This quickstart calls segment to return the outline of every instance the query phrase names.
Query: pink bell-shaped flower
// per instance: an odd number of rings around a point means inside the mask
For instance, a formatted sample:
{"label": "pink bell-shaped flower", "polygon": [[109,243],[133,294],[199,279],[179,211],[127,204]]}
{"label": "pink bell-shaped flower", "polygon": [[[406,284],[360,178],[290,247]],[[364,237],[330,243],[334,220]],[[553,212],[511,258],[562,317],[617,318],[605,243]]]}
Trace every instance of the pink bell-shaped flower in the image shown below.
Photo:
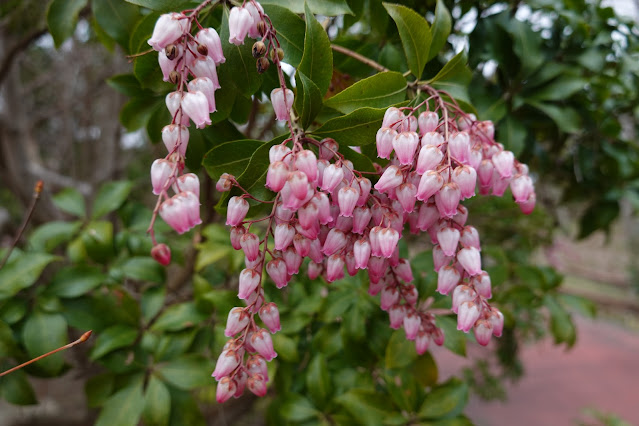
{"label": "pink bell-shaped flower", "polygon": [[477,229],[471,226],[465,226],[462,231],[460,237],[460,241],[463,246],[474,247],[481,251],[480,245],[480,241],[479,236]]}
{"label": "pink bell-shaped flower", "polygon": [[378,181],[374,186],[376,190],[382,193],[386,192],[390,190],[394,189],[402,183],[403,179],[403,175],[401,170],[398,166],[390,165],[384,172]]}
{"label": "pink bell-shaped flower", "polygon": [[439,117],[438,117],[437,113],[431,111],[427,111],[421,113],[418,118],[418,122],[420,133],[423,135],[429,132],[433,132],[437,129],[439,121]]}
{"label": "pink bell-shaped flower", "polygon": [[246,8],[240,7],[233,7],[229,14],[229,43],[237,45],[242,45],[247,34],[253,23],[253,19],[250,13]]}
{"label": "pink bell-shaped flower", "polygon": [[185,126],[189,126],[189,117],[181,107],[182,96],[178,91],[168,93],[165,99],[165,102],[171,116],[175,118],[174,122],[181,124]]}
{"label": "pink bell-shaped flower", "polygon": [[249,322],[250,317],[245,308],[235,307],[229,313],[226,326],[225,332],[225,336],[230,337],[234,336],[241,331],[245,329]]}
{"label": "pink bell-shaped flower", "polygon": [[441,162],[443,158],[443,154],[441,150],[437,147],[432,145],[425,145],[420,150],[416,166],[416,172],[421,175],[430,170],[435,170]]}
{"label": "pink bell-shaped flower", "polygon": [[341,183],[344,176],[343,168],[339,165],[335,164],[330,164],[324,171],[323,176],[322,183],[320,187],[323,191],[331,192]]}
{"label": "pink bell-shaped flower", "polygon": [[457,254],[457,260],[470,276],[474,276],[482,272],[481,267],[481,260],[480,253],[478,249],[474,247],[467,247],[460,250]]}
{"label": "pink bell-shaped flower", "polygon": [[276,285],[277,288],[282,288],[287,285],[289,280],[287,270],[286,264],[282,258],[275,258],[267,263],[266,270],[269,276],[273,281]]}
{"label": "pink bell-shaped flower", "polygon": [[216,401],[219,403],[224,403],[237,393],[237,385],[234,380],[227,376],[228,377],[222,377],[217,386],[216,393]]}
{"label": "pink bell-shaped flower", "polygon": [[456,287],[460,280],[461,276],[457,269],[451,266],[444,266],[439,270],[438,275],[437,291],[441,294],[446,295]]}
{"label": "pink bell-shaped flower", "polygon": [[355,261],[355,267],[358,269],[366,269],[370,258],[371,252],[371,247],[369,242],[365,237],[360,239],[356,240],[353,246],[353,250]]}
{"label": "pink bell-shaped flower", "polygon": [[355,206],[359,197],[359,194],[356,188],[351,186],[346,186],[341,188],[338,192],[338,202],[340,210],[340,215],[344,217],[352,217]]}
{"label": "pink bell-shaped flower", "polygon": [[443,251],[446,256],[454,256],[457,250],[459,239],[460,241],[460,234],[459,230],[453,227],[449,226],[441,229],[437,232],[437,239],[439,244]]}
{"label": "pink bell-shaped flower", "polygon": [[423,355],[428,349],[430,341],[430,336],[427,332],[419,331],[415,340],[416,351],[419,355]]}
{"label": "pink bell-shaped flower", "polygon": [[271,337],[267,330],[263,329],[259,329],[257,332],[253,333],[250,339],[250,342],[253,347],[266,361],[270,361],[278,356],[274,349]]}
{"label": "pink bell-shaped flower", "polygon": [[476,322],[474,328],[474,334],[477,341],[480,345],[484,346],[488,345],[493,334],[493,327],[492,323],[487,320],[481,319]]}
{"label": "pink bell-shaped flower", "polygon": [[329,256],[339,251],[347,245],[347,239],[345,233],[340,230],[333,228],[329,232],[324,243],[322,251],[325,256]]}
{"label": "pink bell-shaped flower", "polygon": [[511,180],[510,185],[511,191],[515,200],[515,202],[520,203],[527,201],[530,195],[534,193],[534,187],[531,178],[527,175],[517,175]]}
{"label": "pink bell-shaped flower", "polygon": [[173,185],[173,189],[176,193],[185,192],[192,192],[198,199],[200,194],[200,186],[199,179],[196,175],[192,173],[188,173],[183,175],[179,177]]}
{"label": "pink bell-shaped flower", "polygon": [[275,192],[281,191],[285,184],[287,180],[289,172],[288,166],[284,162],[280,161],[276,161],[271,163],[268,168],[267,173],[266,182],[266,186],[270,189]]}
{"label": "pink bell-shaped flower", "polygon": [[458,313],[458,320],[457,329],[467,333],[473,326],[479,317],[481,313],[480,309],[478,305],[472,301],[466,301],[459,306]]}
{"label": "pink bell-shaped flower", "polygon": [[233,226],[237,226],[243,221],[247,214],[249,209],[249,204],[245,199],[240,197],[234,196],[229,200],[227,210],[227,216],[226,225]]}
{"label": "pink bell-shaped flower", "polygon": [[284,250],[289,247],[292,243],[295,235],[295,229],[292,225],[282,223],[276,226],[274,232],[274,246],[276,250]]}
{"label": "pink bell-shaped flower", "polygon": [[182,125],[175,125],[174,124],[165,126],[162,130],[162,140],[169,153],[176,151],[183,157],[185,156],[189,140],[189,132],[187,127]]}
{"label": "pink bell-shaped flower", "polygon": [[393,329],[399,329],[404,323],[404,319],[406,315],[406,310],[405,305],[395,304],[388,310],[390,323],[390,327]]}
{"label": "pink bell-shaped flower", "polygon": [[238,298],[245,300],[258,288],[261,278],[259,273],[253,269],[247,269],[242,270],[240,274],[239,281],[239,285]]}
{"label": "pink bell-shaped flower", "polygon": [[445,184],[435,196],[435,200],[437,208],[441,216],[451,218],[457,213],[457,207],[459,204],[461,193],[458,185],[454,182]]}
{"label": "pink bell-shaped flower", "polygon": [[399,232],[392,228],[383,228],[379,233],[379,244],[380,250],[382,257],[389,258],[393,255],[399,239]]}
{"label": "pink bell-shaped flower", "polygon": [[438,193],[444,184],[444,180],[440,173],[432,170],[429,171],[421,177],[417,191],[416,198],[418,200],[426,202],[429,198]]}
{"label": "pink bell-shaped flower", "polygon": [[490,299],[492,296],[491,281],[490,277],[487,272],[483,271],[471,278],[470,283],[475,289],[479,295],[486,299]]}
{"label": "pink bell-shaped flower", "polygon": [[276,120],[287,121],[290,119],[290,109],[292,108],[294,100],[294,96],[293,92],[289,89],[275,88],[271,93],[271,102],[276,115]]}
{"label": "pink bell-shaped flower", "polygon": [[393,138],[392,145],[396,155],[401,165],[405,165],[412,164],[413,162],[416,150],[419,143],[419,138],[417,134],[418,133],[406,131],[398,134]]}
{"label": "pink bell-shaped flower", "polygon": [[404,317],[403,322],[404,328],[406,335],[407,340],[415,340],[417,336],[421,322],[421,318],[415,311],[410,312]]}
{"label": "pink bell-shaped flower", "polygon": [[195,59],[190,67],[189,67],[191,71],[197,78],[201,78],[205,77],[210,79],[213,85],[214,90],[221,88],[220,84],[218,79],[216,66],[214,61],[208,56],[203,57],[199,57]]}
{"label": "pink bell-shaped flower", "polygon": [[396,130],[386,127],[382,127],[377,131],[376,138],[376,143],[378,158],[389,159],[391,154],[393,150],[393,140],[398,134]]}
{"label": "pink bell-shaped flower", "polygon": [[151,37],[148,41],[148,43],[155,51],[160,51],[168,45],[177,41],[182,35],[188,31],[189,20],[187,19],[185,15],[178,13],[162,14],[156,23]]}
{"label": "pink bell-shaped flower", "polygon": [[157,159],[152,163],[151,170],[151,179],[153,190],[153,195],[160,195],[168,186],[169,181],[173,181],[172,177],[174,172],[172,163],[167,160],[163,159]]}
{"label": "pink bell-shaped flower", "polygon": [[500,177],[506,179],[511,177],[514,165],[514,154],[510,151],[505,150],[495,155],[492,158],[493,164]]}
{"label": "pink bell-shaped flower", "polygon": [[219,381],[220,380],[234,371],[240,364],[240,358],[234,349],[223,350],[218,358],[214,372],[212,373],[212,377]]}
{"label": "pink bell-shaped flower", "polygon": [[449,139],[448,144],[449,149],[452,156],[458,161],[462,163],[467,164],[469,160],[470,156],[470,138],[467,132],[460,132],[455,134]]}
{"label": "pink bell-shaped flower", "polygon": [[340,279],[344,278],[344,271],[345,261],[344,256],[340,255],[336,253],[330,256],[326,262],[326,280],[329,282],[333,282]]}
{"label": "pink bell-shaped flower", "polygon": [[197,33],[195,37],[196,41],[200,44],[206,46],[208,52],[208,56],[218,65],[225,62],[225,58],[223,52],[221,40],[217,31],[213,28],[204,28]]}
{"label": "pink bell-shaped flower", "polygon": [[276,304],[271,302],[264,305],[260,308],[259,313],[260,318],[266,326],[267,326],[271,333],[274,333],[281,330],[280,319],[279,312]]}
{"label": "pink bell-shaped flower", "polygon": [[395,107],[391,107],[386,110],[383,118],[382,127],[387,127],[394,128],[399,127],[404,117],[403,113],[399,109]]}
{"label": "pink bell-shaped flower", "polygon": [[199,91],[203,93],[206,97],[209,107],[208,111],[212,113],[216,111],[215,92],[215,87],[211,79],[207,77],[200,77],[192,80],[188,83],[189,92],[195,92]]}
{"label": "pink bell-shaped flower", "polygon": [[460,189],[461,199],[465,199],[473,197],[475,195],[475,191],[477,176],[475,169],[469,166],[463,165],[465,166],[460,166],[455,169],[452,174],[452,181],[456,183]]}
{"label": "pink bell-shaped flower", "polygon": [[252,233],[245,233],[240,239],[240,244],[244,252],[247,259],[251,262],[255,261],[259,255],[259,240],[258,236]]}
{"label": "pink bell-shaped flower", "polygon": [[193,121],[196,125],[197,128],[203,128],[212,123],[209,114],[209,103],[205,94],[199,91],[196,92],[188,92],[184,94],[181,104],[184,111]]}

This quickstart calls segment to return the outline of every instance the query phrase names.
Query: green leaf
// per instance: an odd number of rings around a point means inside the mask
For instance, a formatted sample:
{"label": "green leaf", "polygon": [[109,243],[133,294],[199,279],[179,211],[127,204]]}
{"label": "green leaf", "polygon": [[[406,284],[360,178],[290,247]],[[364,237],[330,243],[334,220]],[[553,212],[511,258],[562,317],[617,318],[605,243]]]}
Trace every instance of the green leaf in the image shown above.
{"label": "green leaf", "polygon": [[72,298],[80,296],[88,292],[97,287],[105,281],[106,277],[98,267],[79,264],[80,265],[68,266],[57,271],[46,290],[46,294],[50,294],[64,298]]}
{"label": "green leaf", "polygon": [[120,267],[123,274],[127,277],[135,280],[159,283],[159,284],[164,283],[166,275],[165,270],[162,266],[149,257],[133,257],[126,260],[122,266]]}
{"label": "green leaf", "polygon": [[297,114],[304,129],[308,128],[322,108],[322,96],[318,87],[305,74],[300,71],[296,72],[296,80],[297,94],[295,98],[294,105]]}
{"label": "green leaf", "polygon": [[112,392],[114,387],[115,377],[111,372],[106,372],[92,377],[85,382],[85,393],[87,397],[87,403],[89,407],[97,407],[103,405],[106,400]]}
{"label": "green leaf", "polygon": [[[306,3],[313,13],[326,16],[333,16],[349,14],[353,14],[346,0],[306,0]],[[264,0],[259,3],[265,5],[276,5],[281,6],[291,11],[296,14],[301,14],[305,12],[304,2],[297,0]],[[279,37],[279,27],[276,26],[278,33]]]}
{"label": "green leaf", "polygon": [[[283,7],[261,3],[277,31],[277,37],[280,44],[285,53],[283,61],[294,67],[298,67],[302,59],[304,47],[305,21],[289,9]],[[302,2],[296,2],[302,7]],[[300,13],[303,13],[303,9]]]}
{"label": "green leaf", "polygon": [[154,375],[151,375],[145,391],[144,399],[145,398],[142,416],[145,424],[150,426],[154,425],[163,426],[167,426],[170,418],[171,400],[170,394],[165,384]]}
{"label": "green leaf", "polygon": [[193,1],[191,0],[125,0],[126,2],[148,8],[148,9],[160,12],[172,12],[182,10],[187,5]]}
{"label": "green leaf", "polygon": [[406,339],[403,331],[399,330],[393,333],[386,347],[385,362],[385,368],[390,369],[402,368],[411,364],[416,360],[418,355],[415,351],[415,343]]}
{"label": "green leaf", "polygon": [[438,381],[438,370],[437,365],[429,351],[423,355],[419,356],[415,362],[411,370],[417,380],[422,386],[427,387],[433,386]]}
{"label": "green leaf", "polygon": [[373,426],[376,425],[381,425],[389,420],[392,416],[394,408],[387,397],[367,389],[352,389],[334,399],[347,410],[360,424]]}
{"label": "green leaf", "polygon": [[129,31],[133,28],[139,17],[139,10],[137,6],[118,0],[92,0],[92,12],[97,22],[104,31],[126,50],[129,48]]}
{"label": "green leaf", "polygon": [[152,325],[151,330],[156,331],[176,331],[193,326],[207,318],[207,315],[198,310],[193,302],[187,302],[169,306],[159,317],[156,322]]}
{"label": "green leaf", "polygon": [[106,80],[107,84],[119,92],[129,97],[144,96],[148,95],[153,92],[148,90],[141,87],[140,83],[133,74],[118,74]]}
{"label": "green leaf", "polygon": [[558,299],[562,305],[566,306],[570,309],[575,311],[578,313],[587,317],[594,318],[597,312],[597,305],[591,300],[587,298],[580,296],[568,294],[559,294]]}
{"label": "green leaf", "polygon": [[223,51],[226,61],[218,70],[220,81],[234,85],[239,93],[249,97],[256,93],[262,83],[262,75],[257,73],[256,68],[256,61],[252,54],[252,44],[247,42],[239,46],[226,42],[229,38],[229,31],[228,27],[229,11],[226,6],[224,9],[220,34],[221,39],[226,41],[222,43]]}
{"label": "green leaf", "polygon": [[340,144],[351,146],[361,146],[375,143],[375,136],[381,125],[386,108],[378,109],[365,107],[356,110],[346,115],[332,119],[328,121],[318,129],[312,132],[312,134],[321,138],[329,137],[333,138]]}
{"label": "green leaf", "polygon": [[581,124],[581,120],[577,111],[570,107],[560,107],[551,104],[527,100],[528,104],[540,110],[554,121],[559,129],[567,133],[579,133],[582,129]]}
{"label": "green leaf", "polygon": [[70,241],[82,225],[80,221],[73,222],[53,221],[42,225],[35,229],[29,238],[29,245],[32,250],[37,251],[51,251],[56,248],[59,244]]}
{"label": "green leaf", "polygon": [[46,266],[58,258],[52,255],[41,253],[25,253],[20,255],[14,254],[10,260],[0,271],[0,301],[13,296],[21,290],[34,284]]}
{"label": "green leaf", "polygon": [[140,304],[141,308],[142,316],[145,321],[148,321],[158,314],[164,304],[166,293],[166,286],[162,285],[146,288],[142,295]]}
{"label": "green leaf", "polygon": [[[67,323],[65,319],[62,315],[58,314],[45,313],[40,311],[35,311],[32,315],[28,317],[25,323],[22,334],[24,344],[30,357],[34,358],[67,344]],[[58,353],[38,361],[35,365],[40,369],[50,375],[54,375],[60,372],[65,362],[61,353]]]}
{"label": "green leaf", "polygon": [[117,349],[129,346],[135,341],[138,335],[138,331],[137,328],[125,325],[119,324],[110,327],[99,333],[96,340],[93,348],[90,354],[90,358],[94,361]]}
{"label": "green leaf", "polygon": [[180,389],[189,390],[199,387],[207,386],[212,384],[212,380],[209,371],[211,366],[210,362],[204,357],[197,355],[191,355],[174,360],[166,364],[157,367],[156,372],[167,382]]}
{"label": "green leaf", "polygon": [[80,192],[73,188],[66,188],[56,194],[52,198],[54,204],[61,210],[72,215],[79,217],[85,217],[86,213],[85,207],[84,198]]}
{"label": "green leaf", "polygon": [[[0,342],[3,340],[3,331],[7,332],[9,337],[5,340],[5,344],[7,340],[11,341],[12,343],[14,339],[8,326],[16,323],[24,317],[27,311],[27,301],[22,298],[15,297],[3,302],[0,309]],[[0,357],[4,356],[2,350],[1,348],[0,351]],[[2,347],[0,343],[0,347]]]}
{"label": "green leaf", "polygon": [[51,2],[47,11],[47,23],[50,33],[54,40],[56,48],[59,48],[62,43],[68,38],[72,36],[75,29],[80,11],[86,6],[88,0],[55,0]]}
{"label": "green leaf", "polygon": [[433,83],[439,81],[445,81],[449,80],[454,76],[464,72],[467,68],[466,66],[467,60],[465,52],[461,51],[448,61],[440,71],[436,74],[437,75],[426,82],[429,83]]}
{"label": "green leaf", "polygon": [[250,159],[257,149],[263,145],[263,141],[247,139],[242,139],[223,143],[216,146],[206,153],[203,159],[203,165],[213,180],[217,181],[223,173],[227,173],[236,177],[240,176],[248,166]]}
{"label": "green leaf", "polygon": [[322,26],[313,15],[305,2],[305,12],[306,26],[304,44],[304,52],[298,70],[309,78],[319,89],[322,96],[325,94],[331,82],[333,70],[333,59],[331,45],[329,38]]}
{"label": "green leaf", "polygon": [[144,399],[142,389],[142,380],[135,380],[127,386],[111,396],[106,402],[98,417],[95,426],[111,426],[115,425],[122,426],[133,426],[137,425],[141,416],[144,405]]}
{"label": "green leaf", "polygon": [[295,339],[287,336],[282,333],[277,333],[272,336],[273,344],[275,350],[280,358],[285,361],[290,362],[295,362],[299,361],[299,353],[297,347],[297,343]]}
{"label": "green leaf", "polygon": [[406,92],[407,84],[405,78],[399,72],[383,72],[359,81],[341,92],[325,101],[326,106],[347,114],[361,107],[382,108],[386,108],[390,105],[402,102],[406,97]]}
{"label": "green leaf", "polygon": [[466,356],[466,334],[456,329],[456,322],[453,318],[438,316],[436,319],[436,325],[441,328],[445,336],[444,346],[455,353],[462,356]]}
{"label": "green leaf", "polygon": [[150,119],[157,110],[164,107],[164,99],[159,97],[144,96],[130,99],[123,107],[119,114],[120,121],[125,128],[129,131],[134,131],[144,127],[147,125]]}
{"label": "green leaf", "polygon": [[423,17],[411,9],[401,5],[387,3],[383,3],[388,13],[395,22],[397,26],[409,68],[414,76],[420,79],[429,55],[432,38],[428,23]]}
{"label": "green leaf", "polygon": [[435,419],[445,417],[454,417],[461,413],[468,400],[468,387],[466,383],[454,378],[441,385],[434,388],[427,396],[419,411],[418,415],[422,418],[429,419]]}
{"label": "green leaf", "polygon": [[513,152],[517,156],[521,153],[525,145],[525,141],[527,134],[527,129],[521,122],[512,115],[508,115],[505,119],[500,122],[497,131],[498,140],[504,144],[505,148]]}
{"label": "green leaf", "polygon": [[279,412],[284,418],[293,422],[302,422],[317,416],[319,413],[308,400],[299,394],[291,393],[287,393],[284,400],[279,407]]}
{"label": "green leaf", "polygon": [[101,217],[108,213],[117,209],[122,205],[128,196],[132,188],[132,183],[129,181],[113,181],[102,185],[97,194],[93,206],[92,219],[96,219]]}
{"label": "green leaf", "polygon": [[[27,378],[27,376],[24,371],[14,371],[14,372],[5,376],[0,379],[0,397],[12,404],[19,405],[30,405],[37,404],[37,400],[33,389]],[[4,371],[12,366],[5,363],[0,363],[0,370]]]}
{"label": "green leaf", "polygon": [[191,426],[206,426],[206,422],[197,403],[190,392],[183,391],[173,388],[169,388],[171,399],[170,420],[168,424],[178,426],[186,425]]}
{"label": "green leaf", "polygon": [[576,332],[575,327],[569,314],[560,304],[554,296],[550,294],[546,294],[544,297],[543,302],[550,314],[550,329],[553,335],[555,344],[566,343],[568,347],[572,347],[576,341]]}
{"label": "green leaf", "polygon": [[522,66],[521,70],[524,76],[529,75],[541,66],[544,62],[544,56],[542,50],[542,39],[539,33],[534,32],[528,23],[520,21],[516,19],[509,19],[507,28],[513,39],[513,50],[521,62]]}
{"label": "green leaf", "polygon": [[558,101],[565,100],[577,92],[584,90],[584,86],[588,83],[583,79],[571,76],[563,76],[540,88],[536,88],[529,98],[538,101]]}
{"label": "green leaf", "polygon": [[105,262],[112,257],[115,253],[113,242],[113,224],[108,221],[94,221],[89,223],[81,234],[82,242],[87,253],[92,259],[98,262]]}
{"label": "green leaf", "polygon": [[435,13],[435,18],[431,27],[432,41],[427,59],[429,61],[436,56],[445,45],[452,28],[451,18],[450,14],[443,1],[444,0],[437,0],[437,3]]}
{"label": "green leaf", "polygon": [[322,408],[326,405],[327,399],[332,393],[332,386],[327,364],[326,358],[323,354],[319,353],[310,361],[306,375],[306,385],[309,395],[317,407]]}

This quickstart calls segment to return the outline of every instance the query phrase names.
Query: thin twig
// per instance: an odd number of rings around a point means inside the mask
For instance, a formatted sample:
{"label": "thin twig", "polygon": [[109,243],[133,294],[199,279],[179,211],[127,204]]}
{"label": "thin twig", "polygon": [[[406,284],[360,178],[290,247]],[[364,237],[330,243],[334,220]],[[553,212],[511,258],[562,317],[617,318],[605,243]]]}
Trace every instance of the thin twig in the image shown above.
{"label": "thin twig", "polygon": [[37,357],[17,366],[5,371],[0,373],[0,377],[1,377],[26,366],[58,352],[63,350],[68,349],[76,345],[84,342],[89,339],[92,333],[92,329],[83,334],[80,338],[73,342],[42,355]]}
{"label": "thin twig", "polygon": [[344,47],[335,44],[331,44],[331,48],[336,51],[351,57],[377,70],[377,71],[384,72],[389,71],[389,69],[378,63],[356,52]]}
{"label": "thin twig", "polygon": [[34,192],[31,204],[27,212],[12,244],[9,248],[3,259],[0,263],[0,269],[2,269],[8,260],[13,250],[17,245],[29,222],[33,214],[43,188],[43,180],[38,180],[34,188]]}

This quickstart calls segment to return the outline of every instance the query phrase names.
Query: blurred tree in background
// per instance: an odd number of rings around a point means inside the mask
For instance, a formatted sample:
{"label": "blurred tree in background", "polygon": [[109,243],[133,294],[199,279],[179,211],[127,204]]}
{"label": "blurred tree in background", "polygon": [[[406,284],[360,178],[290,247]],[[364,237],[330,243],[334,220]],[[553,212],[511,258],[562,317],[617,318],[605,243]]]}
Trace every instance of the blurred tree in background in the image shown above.
{"label": "blurred tree in background", "polygon": [[[251,58],[247,81],[232,81],[246,48],[220,68],[222,89],[216,93],[218,109],[209,128],[191,132],[186,166],[202,179],[203,225],[179,237],[163,223],[157,224],[158,240],[171,243],[174,264],[165,270],[148,256],[152,244],[145,233],[151,216],[148,171],[151,160],[161,155],[160,131],[171,119],[163,100],[173,86],[163,82],[156,54],[142,55],[130,63],[125,56],[142,53],[160,13],[197,6],[189,0],[52,0],[46,9],[38,0],[9,0],[0,4],[0,226],[3,247],[11,245],[38,178],[46,185],[27,234],[0,273],[0,371],[72,341],[90,328],[95,338],[65,355],[57,354],[0,379],[0,395],[13,405],[37,403],[30,378],[78,377],[85,387],[87,406],[76,408],[78,416],[58,418],[62,425],[95,421],[101,425],[152,424],[191,425],[242,420],[277,424],[472,424],[463,414],[470,388],[489,398],[502,396],[501,382],[523,373],[516,355],[521,342],[551,334],[557,344],[574,345],[575,331],[569,310],[594,315],[592,302],[559,292],[562,277],[551,268],[535,264],[530,256],[549,242],[556,227],[578,224],[580,238],[608,228],[619,215],[621,201],[639,206],[639,147],[636,140],[638,118],[639,28],[599,2],[577,1],[476,2],[466,1],[399,1],[427,19],[437,49],[429,53],[422,79],[452,94],[466,111],[496,123],[497,139],[527,164],[536,179],[538,206],[534,214],[524,217],[510,199],[476,197],[466,203],[482,236],[483,262],[493,281],[495,304],[506,314],[505,334],[491,345],[500,368],[479,364],[464,375],[442,382],[432,355],[417,356],[413,344],[389,328],[387,316],[366,290],[367,278],[357,275],[326,286],[299,275],[284,293],[267,289],[268,298],[279,303],[283,329],[272,338],[279,356],[270,366],[270,394],[262,401],[247,395],[222,408],[215,403],[215,384],[210,375],[225,338],[223,334],[227,312],[237,304],[235,287],[245,257],[232,249],[219,215],[225,211],[213,184],[223,170],[205,154],[226,142],[245,139],[273,140],[286,129],[274,123],[272,107],[264,99],[278,83],[273,67],[261,76],[255,72]],[[379,0],[335,0],[308,2],[334,44],[350,49],[394,71],[405,73],[409,68],[397,27]],[[269,0],[261,2],[285,43],[285,62],[297,68],[305,49],[304,1]],[[334,50],[328,91],[310,125],[345,115],[330,98],[375,72],[367,64]],[[431,249],[422,239],[408,238],[399,248],[410,260],[420,294],[434,296],[434,307],[450,308],[450,300],[436,294]],[[474,338],[456,330],[454,319],[441,315],[437,323],[446,333],[445,347],[463,356]],[[209,11],[202,21],[218,30],[225,25],[222,6]],[[254,150],[241,154],[245,167]]]}

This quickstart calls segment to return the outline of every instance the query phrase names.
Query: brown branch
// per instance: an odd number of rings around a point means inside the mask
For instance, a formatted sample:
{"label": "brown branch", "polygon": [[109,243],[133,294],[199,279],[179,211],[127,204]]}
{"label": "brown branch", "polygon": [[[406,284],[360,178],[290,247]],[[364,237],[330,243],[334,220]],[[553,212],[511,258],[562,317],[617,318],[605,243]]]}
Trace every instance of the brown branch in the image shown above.
{"label": "brown branch", "polygon": [[21,40],[16,43],[8,52],[5,56],[0,65],[0,83],[1,85],[9,72],[10,68],[18,54],[41,36],[48,32],[46,28],[42,28],[35,31],[25,37]]}
{"label": "brown branch", "polygon": [[351,57],[377,70],[377,71],[384,72],[389,71],[389,69],[378,63],[356,52],[344,47],[335,44],[331,44],[331,48],[336,51]]}

